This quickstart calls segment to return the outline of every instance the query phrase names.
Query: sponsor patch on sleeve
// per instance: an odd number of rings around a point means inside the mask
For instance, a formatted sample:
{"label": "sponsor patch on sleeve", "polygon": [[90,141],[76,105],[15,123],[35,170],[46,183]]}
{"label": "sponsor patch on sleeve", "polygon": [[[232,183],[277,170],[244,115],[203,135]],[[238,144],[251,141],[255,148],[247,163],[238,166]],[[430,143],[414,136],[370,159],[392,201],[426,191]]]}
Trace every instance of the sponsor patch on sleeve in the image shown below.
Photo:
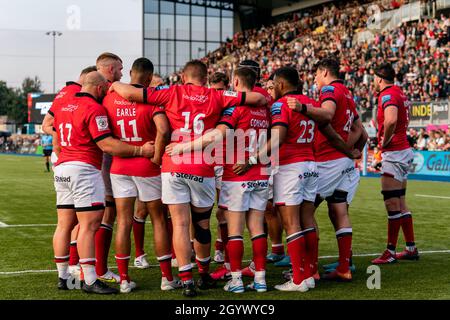
{"label": "sponsor patch on sleeve", "polygon": [[224,109],[223,114],[223,116],[232,116],[235,109],[235,106],[231,107]]}
{"label": "sponsor patch on sleeve", "polygon": [[169,85],[162,85],[157,87],[156,86],[155,91],[157,91],[162,90],[169,89]]}
{"label": "sponsor patch on sleeve", "polygon": [[283,103],[279,102],[275,102],[277,103],[272,104],[271,109],[271,114],[272,116],[279,115],[281,114],[281,110]]}
{"label": "sponsor patch on sleeve", "polygon": [[238,96],[238,92],[232,91],[224,91],[223,94],[224,96],[233,97],[237,98]]}
{"label": "sponsor patch on sleeve", "polygon": [[96,118],[95,118],[98,130],[99,131],[105,131],[109,129],[108,124],[108,120],[107,116],[96,116]]}
{"label": "sponsor patch on sleeve", "polygon": [[382,103],[383,105],[387,102],[391,100],[391,95],[386,95],[382,97]]}
{"label": "sponsor patch on sleeve", "polygon": [[321,92],[322,94],[329,93],[334,93],[335,89],[333,86],[324,86],[323,88],[322,86]]}

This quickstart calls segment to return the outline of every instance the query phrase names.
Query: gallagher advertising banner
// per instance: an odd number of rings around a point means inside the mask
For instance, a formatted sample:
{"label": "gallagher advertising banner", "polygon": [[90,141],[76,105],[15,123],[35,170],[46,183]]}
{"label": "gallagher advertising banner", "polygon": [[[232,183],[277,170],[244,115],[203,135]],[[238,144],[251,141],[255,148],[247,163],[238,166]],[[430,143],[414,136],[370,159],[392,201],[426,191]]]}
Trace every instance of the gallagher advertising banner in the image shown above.
{"label": "gallagher advertising banner", "polygon": [[427,175],[447,177],[450,182],[450,152],[438,151],[415,151],[414,159],[411,168],[411,173],[419,175]]}

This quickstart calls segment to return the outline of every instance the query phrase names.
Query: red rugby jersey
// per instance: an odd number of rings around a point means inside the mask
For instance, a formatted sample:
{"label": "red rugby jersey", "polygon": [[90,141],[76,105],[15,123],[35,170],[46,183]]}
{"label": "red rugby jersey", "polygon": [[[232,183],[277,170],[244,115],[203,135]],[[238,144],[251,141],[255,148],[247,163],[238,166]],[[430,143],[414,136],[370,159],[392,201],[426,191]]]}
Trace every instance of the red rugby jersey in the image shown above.
{"label": "red rugby jersey", "polygon": [[[155,141],[156,137],[156,128],[153,117],[159,114],[165,114],[164,107],[151,106],[139,103],[128,101],[114,92],[107,94],[103,101],[103,104],[107,111],[111,130],[114,136],[123,141],[131,145],[142,146],[148,141]],[[151,177],[160,175],[160,167],[151,162],[149,158],[139,157],[121,158],[114,155],[110,173],[130,176]],[[144,86],[134,85],[136,87],[142,87]]]}
{"label": "red rugby jersey", "polygon": [[384,89],[379,93],[378,102],[377,120],[378,124],[378,140],[380,144],[384,137],[384,111],[386,107],[393,106],[398,108],[397,122],[393,136],[388,146],[381,151],[398,151],[410,148],[410,146],[408,142],[406,133],[409,125],[409,112],[410,102],[406,96],[398,86],[393,85]]}
{"label": "red rugby jersey", "polygon": [[[319,100],[321,106],[326,101],[330,100],[335,102],[336,108],[334,116],[330,123],[333,128],[346,142],[353,123],[359,117],[356,110],[356,106],[351,93],[345,86],[341,80],[335,80],[328,85],[321,88]],[[346,155],[340,152],[331,145],[326,137],[319,131],[315,143],[315,151],[316,161],[319,162],[329,161],[346,157]]]}
{"label": "red rugby jersey", "polygon": [[49,110],[48,113],[54,117],[54,114],[56,110],[62,106],[71,98],[77,93],[81,91],[81,86],[79,83],[70,81],[71,82],[66,82],[66,86],[61,89],[55,97]]}
{"label": "red rugby jersey", "polygon": [[293,111],[288,107],[287,100],[288,97],[296,98],[301,104],[310,104],[317,107],[317,102],[298,92],[293,92],[285,95],[274,103],[271,108],[272,122],[272,126],[280,125],[287,128],[287,135],[279,150],[279,165],[284,165],[292,163],[308,161],[314,161],[314,156],[313,145],[316,133],[316,125],[314,121],[301,113]]}
{"label": "red rugby jersey", "polygon": [[[165,110],[172,130],[172,142],[182,142],[190,141],[201,136],[206,131],[214,128],[219,120],[223,109],[231,106],[242,105],[245,100],[245,93],[229,91],[221,91],[191,84],[168,86],[144,89],[144,101],[149,104],[165,106]],[[175,172],[208,177],[214,177],[214,163],[206,163],[202,152],[192,152],[192,153],[180,156],[176,156],[176,159],[165,154],[162,163],[162,172]]]}
{"label": "red rugby jersey", "polygon": [[54,127],[57,133],[61,149],[56,165],[66,162],[74,161],[78,161],[93,165],[98,169],[101,169],[103,153],[96,143],[107,137],[111,136],[111,132],[108,124],[108,118],[106,110],[102,105],[98,103],[94,97],[88,93],[82,92],[78,92],[63,105],[54,113]]}
{"label": "red rugby jersey", "polygon": [[264,180],[268,179],[267,169],[267,165],[257,164],[253,166],[243,175],[236,175],[233,171],[233,165],[238,161],[238,152],[244,148],[244,156],[246,160],[251,155],[256,155],[260,147],[264,145],[267,140],[268,129],[270,125],[269,109],[266,106],[260,107],[237,106],[228,108],[223,111],[223,115],[219,123],[226,125],[235,132],[235,139],[233,151],[233,163],[228,163],[227,157],[225,157],[224,172],[222,177],[222,181],[241,181]]}

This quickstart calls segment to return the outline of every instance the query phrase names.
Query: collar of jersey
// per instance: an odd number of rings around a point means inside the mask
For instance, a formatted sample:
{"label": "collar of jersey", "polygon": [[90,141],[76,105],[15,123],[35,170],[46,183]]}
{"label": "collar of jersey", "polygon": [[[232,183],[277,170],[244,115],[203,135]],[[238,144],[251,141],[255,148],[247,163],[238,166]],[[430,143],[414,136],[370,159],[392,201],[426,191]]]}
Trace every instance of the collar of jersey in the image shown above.
{"label": "collar of jersey", "polygon": [[73,81],[68,81],[67,83],[66,81],[66,86],[72,85],[76,85],[81,87],[81,84],[78,83]]}
{"label": "collar of jersey", "polygon": [[384,89],[379,92],[379,94],[380,94],[384,91],[388,89],[393,87],[393,85],[390,85],[384,88]]}
{"label": "collar of jersey", "polygon": [[288,95],[299,95],[303,93],[297,90],[292,90],[294,91],[290,91],[284,94],[282,97],[284,97]]}
{"label": "collar of jersey", "polygon": [[75,94],[75,96],[80,97],[88,97],[96,101],[97,103],[97,101],[94,96],[93,97],[90,93],[84,92],[79,92]]}
{"label": "collar of jersey", "polygon": [[338,80],[332,80],[334,81],[330,82],[329,86],[330,85],[334,83],[342,83],[343,85],[344,81],[340,79],[336,79]]}
{"label": "collar of jersey", "polygon": [[144,86],[140,84],[130,84],[133,86],[137,88],[144,88]]}

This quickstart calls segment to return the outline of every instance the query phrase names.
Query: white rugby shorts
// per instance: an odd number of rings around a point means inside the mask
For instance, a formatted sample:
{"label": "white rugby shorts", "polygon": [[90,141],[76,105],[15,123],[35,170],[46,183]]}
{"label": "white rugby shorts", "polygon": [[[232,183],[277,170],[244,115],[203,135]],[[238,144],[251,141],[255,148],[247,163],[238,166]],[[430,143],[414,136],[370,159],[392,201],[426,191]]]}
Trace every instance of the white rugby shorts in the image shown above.
{"label": "white rugby shorts", "polygon": [[161,177],[160,175],[152,177],[143,177],[131,176],[115,174],[110,174],[111,180],[112,189],[114,198],[125,198],[134,197],[138,198],[141,202],[148,202],[156,200],[161,199]]}
{"label": "white rugby shorts", "polygon": [[104,208],[105,192],[101,171],[89,164],[77,161],[65,162],[54,167],[54,183],[57,199],[57,208],[75,208],[76,211],[87,211],[100,210]]}

